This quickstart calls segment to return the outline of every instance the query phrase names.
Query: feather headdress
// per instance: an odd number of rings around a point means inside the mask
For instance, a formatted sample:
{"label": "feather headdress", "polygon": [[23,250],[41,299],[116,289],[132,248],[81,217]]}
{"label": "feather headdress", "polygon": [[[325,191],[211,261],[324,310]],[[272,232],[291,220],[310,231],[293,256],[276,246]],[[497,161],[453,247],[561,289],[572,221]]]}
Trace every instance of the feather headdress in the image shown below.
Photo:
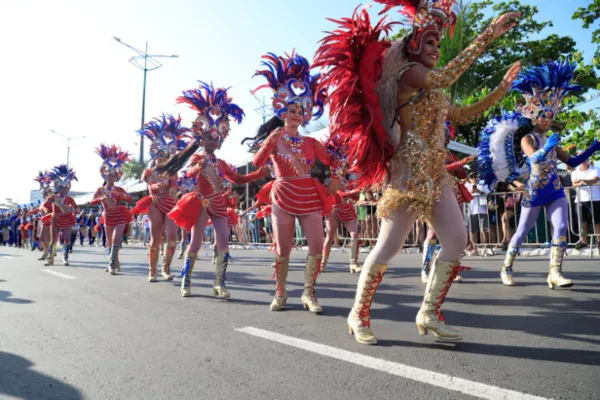
{"label": "feather headdress", "polygon": [[142,130],[138,131],[139,134],[147,138],[151,141],[150,148],[150,155],[151,159],[155,159],[160,153],[164,153],[168,157],[173,155],[179,151],[184,149],[187,144],[185,140],[189,128],[181,127],[181,118],[172,116],[172,115],[163,113],[161,117],[155,118],[146,124]]}
{"label": "feather headdress", "polygon": [[96,150],[96,152],[103,160],[100,170],[101,175],[106,181],[106,177],[113,174],[117,176],[117,179],[120,179],[122,175],[122,167],[124,163],[130,160],[130,153],[123,151],[119,147],[113,144],[109,146],[102,144]]}
{"label": "feather headdress", "polygon": [[72,179],[77,181],[76,174],[72,168],[69,168],[66,164],[62,164],[55,167],[49,172],[49,176],[55,188],[55,189],[64,188],[70,188]]}
{"label": "feather headdress", "polygon": [[227,92],[230,88],[214,88],[213,83],[209,84],[199,80],[199,87],[195,89],[184,91],[182,96],[177,98],[177,103],[183,103],[187,104],[199,114],[192,126],[192,131],[196,140],[201,140],[208,135],[214,139],[219,138],[221,142],[227,138],[230,129],[229,118],[233,118],[234,121],[241,123],[245,115],[241,107],[233,103],[232,98],[228,96]]}
{"label": "feather headdress", "polygon": [[270,88],[274,93],[272,101],[273,109],[277,116],[283,120],[287,117],[288,105],[295,104],[302,106],[304,125],[308,124],[311,120],[320,118],[323,114],[326,97],[326,90],[319,87],[320,74],[311,75],[311,66],[306,58],[292,52],[291,55],[280,56],[270,53],[263,55],[261,65],[265,69],[257,70],[254,76],[263,76],[268,82],[254,89],[253,94],[264,88]]}

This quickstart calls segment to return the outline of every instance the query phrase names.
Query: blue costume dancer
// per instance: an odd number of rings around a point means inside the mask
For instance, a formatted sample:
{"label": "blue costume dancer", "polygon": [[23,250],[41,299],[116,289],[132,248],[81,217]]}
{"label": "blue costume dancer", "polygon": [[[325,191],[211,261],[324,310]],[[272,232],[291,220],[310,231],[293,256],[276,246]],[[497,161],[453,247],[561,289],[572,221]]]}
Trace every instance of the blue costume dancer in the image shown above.
{"label": "blue costume dancer", "polygon": [[479,148],[479,166],[483,179],[493,187],[499,181],[513,181],[519,176],[517,156],[514,149],[514,137],[523,131],[528,132],[521,140],[521,145],[525,158],[529,176],[525,188],[518,228],[510,243],[501,274],[503,284],[513,287],[513,264],[522,243],[535,224],[541,211],[545,207],[553,228],[553,233],[549,272],[547,282],[550,288],[559,287],[571,287],[574,283],[562,275],[562,262],[567,246],[568,212],[568,203],[557,172],[557,163],[561,161],[572,167],[576,167],[600,149],[600,144],[597,140],[586,150],[578,156],[571,157],[559,146],[560,138],[558,133],[546,137],[555,117],[560,110],[562,100],[570,93],[583,90],[581,86],[571,84],[576,65],[558,61],[538,66],[521,72],[517,80],[513,84],[512,89],[522,93],[525,98],[525,105],[517,107],[518,114],[505,115],[490,122],[483,132]]}

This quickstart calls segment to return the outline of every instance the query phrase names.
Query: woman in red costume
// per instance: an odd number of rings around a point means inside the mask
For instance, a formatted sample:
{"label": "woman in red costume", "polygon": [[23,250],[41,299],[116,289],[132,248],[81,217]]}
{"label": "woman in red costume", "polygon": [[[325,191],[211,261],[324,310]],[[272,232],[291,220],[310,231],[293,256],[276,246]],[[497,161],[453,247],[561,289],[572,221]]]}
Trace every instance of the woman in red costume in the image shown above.
{"label": "woman in red costume", "polygon": [[162,114],[162,118],[157,118],[147,124],[139,133],[151,140],[150,155],[152,162],[151,167],[145,170],[141,179],[147,183],[150,195],[140,199],[131,211],[135,215],[144,214],[148,215],[151,235],[149,246],[149,272],[148,281],[157,282],[156,272],[159,256],[159,248],[165,231],[167,238],[167,248],[163,257],[162,276],[164,280],[173,280],[173,275],[169,272],[177,241],[177,227],[167,215],[173,208],[177,202],[174,193],[176,189],[177,176],[176,172],[171,174],[158,173],[156,169],[169,160],[169,157],[184,149],[187,144],[184,140],[189,129],[181,127],[181,118],[176,118],[171,115]]}
{"label": "woman in red costume", "polygon": [[301,300],[304,307],[315,313],[321,313],[322,309],[315,294],[315,284],[320,268],[323,250],[323,216],[331,211],[334,199],[320,182],[311,176],[311,169],[317,158],[330,167],[332,180],[330,193],[335,193],[337,180],[341,172],[338,167],[338,160],[328,153],[323,144],[313,138],[300,136],[299,127],[308,124],[313,117],[317,120],[322,114],[326,91],[317,89],[319,75],[311,76],[309,63],[305,58],[294,54],[282,58],[270,53],[262,57],[265,69],[255,72],[267,79],[268,83],[256,89],[269,88],[274,92],[273,105],[276,116],[260,127],[256,136],[252,138],[250,150],[255,153],[254,164],[261,168],[271,158],[277,178],[263,187],[257,196],[258,201],[272,205],[272,216],[277,255],[276,264],[276,294],[269,308],[273,311],[279,311],[286,305],[287,297],[286,285],[290,255],[295,231],[295,219],[297,218],[306,237],[309,249],[305,272],[304,288]]}
{"label": "woman in red costume", "polygon": [[[169,215],[177,225],[191,231],[191,239],[182,275],[181,294],[184,298],[191,296],[191,276],[198,252],[202,244],[205,228],[210,217],[215,231],[217,248],[216,277],[213,287],[213,294],[220,298],[229,298],[230,294],[226,287],[226,272],[230,258],[229,254],[228,201],[228,181],[238,184],[243,184],[264,177],[267,171],[260,170],[244,176],[238,174],[224,161],[216,157],[214,153],[228,135],[230,128],[229,117],[240,123],[244,115],[243,110],[228,97],[227,89],[221,88],[215,89],[212,85],[199,81],[200,86],[196,89],[185,91],[177,102],[187,104],[199,114],[193,125],[192,130],[195,139],[185,150],[173,157],[165,165],[160,167],[158,171],[174,174],[190,159],[190,165],[186,176],[196,178],[196,190],[183,196]],[[194,154],[201,146],[204,150],[198,154]]]}
{"label": "woman in red costume", "polygon": [[100,173],[105,182],[103,186],[97,189],[90,204],[95,205],[101,204],[104,210],[103,216],[110,255],[109,265],[106,271],[114,276],[120,269],[120,263],[118,255],[125,228],[131,222],[133,218],[132,214],[126,206],[119,203],[124,202],[128,203],[132,201],[132,197],[122,188],[115,186],[115,184],[122,176],[121,166],[129,160],[129,153],[123,151],[115,145],[107,146],[102,143],[96,152],[103,160],[100,170]]}
{"label": "woman in red costume", "polygon": [[72,226],[76,224],[76,220],[75,215],[79,210],[73,198],[68,195],[72,179],[77,180],[74,171],[64,164],[53,169],[49,174],[54,186],[55,194],[49,196],[46,200],[43,205],[44,210],[51,214],[51,242],[52,250],[47,261],[44,266],[53,266],[60,232],[62,231],[64,240],[63,247],[63,265],[68,266],[69,264],[70,242]]}
{"label": "woman in red costume", "polygon": [[[42,261],[47,259],[50,245],[50,233],[52,222],[52,215],[41,205],[30,212],[31,214],[36,213],[41,215],[39,221],[41,224],[41,229],[39,235],[39,241],[43,252],[41,257],[38,260]],[[40,187],[40,191],[44,199],[43,204],[49,196],[50,197],[53,193],[51,185],[52,181],[48,171],[44,172],[40,171],[38,175],[34,180],[38,182]]]}
{"label": "woman in red costume", "polygon": [[[187,171],[182,171],[180,176],[177,181],[178,195],[179,200],[183,195],[187,194],[196,190],[196,178],[187,176]],[[184,229],[180,227],[181,243],[180,251],[177,259],[183,259],[185,254],[186,248],[189,243],[190,235],[190,231]]]}
{"label": "woman in red costume", "polygon": [[[449,183],[456,197],[458,204],[462,210],[463,204],[470,202],[473,198],[471,194],[461,181],[467,178],[468,174],[464,166],[476,159],[476,154],[460,160],[452,152],[448,151],[446,155],[446,170],[450,176]],[[427,283],[430,271],[431,263],[434,258],[435,248],[438,241],[437,236],[433,228],[429,226],[428,233],[423,245],[423,262],[421,274],[422,283]],[[449,120],[446,124],[446,140],[444,146],[447,149],[451,139],[455,139],[455,129]],[[462,281],[461,276],[457,274],[454,281]]]}
{"label": "woman in red costume", "polygon": [[445,164],[445,120],[461,125],[465,124],[497,102],[506,94],[520,67],[518,62],[510,68],[500,85],[479,102],[462,108],[452,105],[442,90],[455,83],[492,41],[502,35],[515,25],[520,13],[509,13],[498,18],[454,59],[440,69],[435,69],[440,55],[439,46],[447,28],[453,26],[456,19],[453,10],[456,0],[375,0],[386,5],[383,12],[399,6],[403,15],[413,18],[413,30],[394,43],[379,37],[392,29],[392,24],[383,20],[372,28],[367,10],[357,10],[353,17],[336,21],[341,26],[324,39],[318,51],[315,66],[329,68],[322,82],[323,87],[332,88],[330,109],[332,134],[338,134],[349,143],[349,160],[355,172],[361,175],[357,183],[358,188],[385,182],[385,190],[377,206],[377,214],[382,222],[376,245],[365,261],[358,284],[355,302],[346,322],[357,343],[374,344],[378,342],[370,327],[370,309],[373,298],[392,257],[396,255],[410,232],[416,219],[421,218],[429,222],[439,236],[443,246],[433,265],[416,323],[419,333],[424,335],[430,330],[438,339],[453,341],[462,339],[462,335],[445,324],[441,307],[456,275],[465,268],[460,265],[460,259],[467,242],[463,216],[451,187]]}
{"label": "woman in red costume", "polygon": [[352,199],[358,200],[360,190],[347,190],[348,182],[346,178],[349,170],[348,162],[346,156],[347,149],[339,143],[334,144],[336,138],[330,138],[327,143],[328,150],[336,157],[340,160],[340,165],[342,173],[340,177],[339,189],[335,195],[335,203],[331,212],[326,218],[326,235],[323,253],[323,260],[321,266],[321,272],[325,272],[326,266],[335,237],[340,224],[344,226],[350,234],[351,239],[350,254],[350,261],[349,268],[351,274],[360,273],[361,269],[358,263],[358,256],[359,252],[358,243],[358,231],[357,216],[353,204],[348,201]]}

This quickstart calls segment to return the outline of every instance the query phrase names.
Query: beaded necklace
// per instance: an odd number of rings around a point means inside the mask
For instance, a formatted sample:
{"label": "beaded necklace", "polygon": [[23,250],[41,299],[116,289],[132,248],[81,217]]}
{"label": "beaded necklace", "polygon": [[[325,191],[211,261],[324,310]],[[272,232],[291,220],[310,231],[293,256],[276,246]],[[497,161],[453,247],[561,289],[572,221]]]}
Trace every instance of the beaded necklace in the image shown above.
{"label": "beaded necklace", "polygon": [[[285,145],[292,155],[299,161],[303,164],[306,174],[309,174],[311,169],[310,160],[305,159],[303,148],[304,140],[301,136],[292,137],[286,132],[283,137]],[[283,158],[289,161],[288,157],[280,154]]]}

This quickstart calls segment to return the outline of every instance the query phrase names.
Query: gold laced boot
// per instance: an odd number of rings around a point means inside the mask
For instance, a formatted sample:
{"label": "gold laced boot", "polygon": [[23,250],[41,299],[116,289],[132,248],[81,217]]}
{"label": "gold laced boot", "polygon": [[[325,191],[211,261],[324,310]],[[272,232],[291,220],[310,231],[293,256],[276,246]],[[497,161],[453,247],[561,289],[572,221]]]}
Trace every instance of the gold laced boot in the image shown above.
{"label": "gold laced boot", "polygon": [[217,251],[216,264],[216,278],[214,282],[213,289],[213,293],[216,297],[223,298],[231,298],[230,292],[226,289],[226,272],[228,265],[229,261],[232,259],[228,252],[229,251]]}
{"label": "gold laced boot", "polygon": [[42,245],[43,252],[41,257],[37,260],[41,261],[46,260],[48,257],[48,252],[49,246],[48,242],[43,242]]}
{"label": "gold laced boot", "polygon": [[361,271],[361,267],[358,263],[358,238],[351,238],[350,256],[350,260],[349,269],[351,274],[358,273],[362,272]]}
{"label": "gold laced boot", "polygon": [[355,301],[347,320],[349,333],[354,335],[355,340],[359,343],[364,344],[377,344],[377,339],[373,334],[370,327],[370,307],[377,289],[383,278],[384,274],[388,267],[388,264],[373,264],[369,267],[364,266],[359,278]]}
{"label": "gold laced boot", "polygon": [[437,244],[437,239],[426,239],[424,244],[423,257],[423,262],[422,266],[421,277],[422,283],[427,283],[431,268],[431,264],[434,258],[435,248]]}
{"label": "gold laced boot", "polygon": [[332,244],[330,243],[325,243],[323,251],[322,259],[320,267],[320,272],[318,273],[322,273],[326,271],[326,268],[330,253]]}
{"label": "gold laced boot", "polygon": [[503,284],[507,286],[514,286],[513,273],[513,265],[520,249],[510,246],[507,251],[505,259],[504,264],[501,271],[501,279]]}
{"label": "gold laced boot", "polygon": [[186,259],[184,266],[181,271],[181,277],[183,278],[181,284],[181,297],[191,297],[191,277],[193,270],[197,257],[197,253],[190,252],[188,251]]}
{"label": "gold laced boot", "polygon": [[171,265],[174,255],[176,246],[176,242],[167,242],[166,252],[163,257],[162,268],[162,276],[164,280],[171,281],[175,277],[170,273],[171,269]]}
{"label": "gold laced boot", "polygon": [[116,275],[117,272],[118,254],[120,246],[116,245],[113,244],[111,249],[109,267],[109,271],[110,275]]}
{"label": "gold laced boot", "polygon": [[567,247],[566,237],[562,236],[558,240],[554,240],[552,244],[550,260],[550,267],[547,282],[550,289],[554,289],[555,287],[566,288],[573,286],[573,281],[564,277],[562,270],[562,263]]}
{"label": "gold laced boot", "polygon": [[287,294],[286,287],[287,279],[289,268],[289,259],[277,255],[275,265],[276,291],[273,301],[270,306],[270,311],[281,311],[286,304],[287,300]]}
{"label": "gold laced boot", "polygon": [[305,276],[304,289],[301,298],[304,308],[314,313],[322,313],[322,308],[318,302],[315,292],[315,283],[320,270],[321,255],[312,256],[308,255],[305,271]]}
{"label": "gold laced boot", "polygon": [[459,261],[451,262],[442,261],[437,258],[433,265],[425,291],[424,300],[416,318],[416,325],[421,335],[426,335],[429,329],[439,340],[452,341],[462,340],[462,335],[445,324],[441,308],[449,289],[454,281],[457,274],[461,271],[470,268],[461,266]]}
{"label": "gold laced boot", "polygon": [[52,244],[51,247],[49,254],[49,256],[44,266],[52,266],[54,265],[54,261],[56,254],[56,244]]}
{"label": "gold laced boot", "polygon": [[149,250],[149,274],[148,278],[149,282],[156,282],[157,280],[157,267],[159,255],[159,248],[155,247],[150,247]]}

